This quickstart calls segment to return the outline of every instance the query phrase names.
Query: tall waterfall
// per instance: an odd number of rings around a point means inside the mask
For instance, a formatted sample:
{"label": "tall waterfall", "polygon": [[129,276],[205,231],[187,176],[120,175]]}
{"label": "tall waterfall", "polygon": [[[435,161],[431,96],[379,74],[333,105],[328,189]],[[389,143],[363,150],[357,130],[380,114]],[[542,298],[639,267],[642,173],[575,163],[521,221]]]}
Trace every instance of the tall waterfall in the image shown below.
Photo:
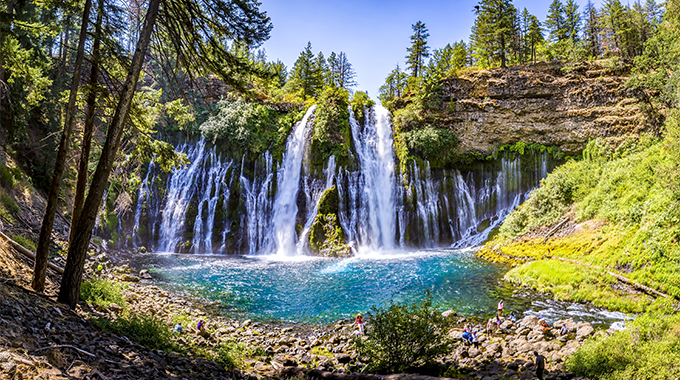
{"label": "tall waterfall", "polygon": [[228,253],[294,255],[307,253],[309,230],[316,215],[319,201],[325,190],[337,184],[339,198],[338,219],[346,242],[360,252],[411,248],[448,246],[459,247],[480,245],[512,210],[519,205],[556,164],[547,153],[529,152],[524,155],[506,155],[496,160],[482,161],[447,169],[430,167],[428,161],[410,161],[403,165],[404,172],[397,171],[393,150],[392,129],[388,111],[379,105],[365,111],[365,123],[359,123],[350,111],[351,145],[349,164],[337,165],[332,156],[323,168],[314,167],[305,159],[308,149],[307,141],[315,109],[312,105],[301,121],[295,124],[287,141],[285,152],[280,160],[268,151],[257,157],[231,153],[201,139],[178,144],[177,151],[187,154],[190,164],[169,174],[161,173],[155,164],[150,164],[137,192],[137,203],[130,221],[133,244],[146,246],[158,251],[192,253]]}
{"label": "tall waterfall", "polygon": [[350,124],[357,157],[361,168],[361,178],[349,178],[347,191],[352,198],[359,197],[360,201],[355,201],[353,206],[362,208],[359,215],[348,217],[347,215],[341,216],[341,223],[343,219],[347,229],[352,229],[352,223],[347,219],[359,217],[359,224],[357,233],[353,231],[349,235],[358,239],[360,245],[374,249],[394,249],[396,224],[395,203],[395,184],[394,175],[395,165],[393,147],[391,123],[388,110],[381,106],[375,106],[370,110],[366,111],[367,116],[363,126],[359,124],[353,114],[350,115]]}
{"label": "tall waterfall", "polygon": [[279,181],[274,203],[273,230],[275,238],[275,254],[283,256],[296,254],[297,235],[295,229],[298,209],[297,198],[299,188],[301,168],[305,142],[304,138],[308,120],[317,106],[311,106],[301,121],[296,124],[291,135],[288,140],[284,157],[278,175]]}

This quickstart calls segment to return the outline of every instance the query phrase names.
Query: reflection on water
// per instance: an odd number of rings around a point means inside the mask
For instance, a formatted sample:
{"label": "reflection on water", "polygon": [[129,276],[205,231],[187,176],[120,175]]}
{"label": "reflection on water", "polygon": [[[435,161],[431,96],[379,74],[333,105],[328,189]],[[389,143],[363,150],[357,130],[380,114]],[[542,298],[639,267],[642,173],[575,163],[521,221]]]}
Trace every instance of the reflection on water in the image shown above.
{"label": "reflection on water", "polygon": [[411,302],[421,300],[429,290],[436,304],[441,310],[452,309],[463,314],[485,317],[495,314],[495,306],[500,298],[504,299],[506,311],[513,310],[541,315],[551,320],[574,314],[575,319],[595,321],[621,320],[624,316],[598,314],[597,309],[572,310],[567,304],[531,302],[529,298],[513,294],[513,287],[498,281],[508,268],[479,260],[471,250],[445,250],[441,251],[398,252],[381,255],[362,255],[347,259],[331,259],[306,257],[302,260],[280,260],[280,256],[273,257],[261,256],[236,257],[216,255],[147,254],[138,256],[132,265],[138,269],[145,268],[151,269],[163,284],[181,289],[188,289],[212,301],[220,301],[228,315],[241,318],[296,321],[312,323],[329,323],[341,318],[349,318],[358,312],[366,312],[373,306],[393,300],[397,302]]}

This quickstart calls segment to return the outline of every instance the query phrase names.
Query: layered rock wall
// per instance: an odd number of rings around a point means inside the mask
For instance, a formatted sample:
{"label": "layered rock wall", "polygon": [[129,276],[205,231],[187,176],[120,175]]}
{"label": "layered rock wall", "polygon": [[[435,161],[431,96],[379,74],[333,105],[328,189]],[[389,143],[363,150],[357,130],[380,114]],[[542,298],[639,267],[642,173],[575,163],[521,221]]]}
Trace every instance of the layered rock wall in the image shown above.
{"label": "layered rock wall", "polygon": [[605,61],[565,69],[555,65],[546,64],[470,72],[459,77],[443,80],[441,125],[451,129],[461,141],[458,153],[465,154],[475,152],[488,154],[501,145],[515,143],[519,141],[559,147],[567,154],[577,154],[584,148],[588,140],[600,137],[605,138],[639,133],[646,129],[645,120],[638,104],[638,94],[625,87],[628,74],[625,69],[605,68]]}

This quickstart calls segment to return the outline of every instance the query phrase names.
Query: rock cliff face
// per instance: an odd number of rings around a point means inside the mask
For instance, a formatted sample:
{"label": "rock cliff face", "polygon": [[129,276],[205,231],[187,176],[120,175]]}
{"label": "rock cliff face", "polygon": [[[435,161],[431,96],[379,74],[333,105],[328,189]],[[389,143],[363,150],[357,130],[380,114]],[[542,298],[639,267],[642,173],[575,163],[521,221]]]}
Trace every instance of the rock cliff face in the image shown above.
{"label": "rock cliff face", "polygon": [[515,143],[519,141],[559,147],[567,154],[576,154],[582,150],[589,139],[640,133],[646,128],[644,118],[637,104],[639,100],[634,92],[625,88],[628,72],[624,69],[605,68],[605,61],[564,69],[556,65],[546,64],[471,72],[460,77],[444,80],[442,97],[443,103],[440,125],[450,128],[461,141],[458,154],[477,152],[488,154],[500,145]]}

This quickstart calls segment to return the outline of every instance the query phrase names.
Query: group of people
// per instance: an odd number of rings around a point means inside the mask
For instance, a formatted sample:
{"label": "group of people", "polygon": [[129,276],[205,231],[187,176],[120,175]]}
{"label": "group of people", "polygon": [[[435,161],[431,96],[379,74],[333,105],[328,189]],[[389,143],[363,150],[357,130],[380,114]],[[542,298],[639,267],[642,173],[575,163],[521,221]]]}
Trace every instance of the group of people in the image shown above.
{"label": "group of people", "polygon": [[[205,328],[205,323],[203,320],[199,320],[199,321],[196,326],[198,336],[199,335],[203,335],[207,333],[207,332]],[[175,326],[173,330],[174,333],[180,334],[184,331],[183,330],[182,322],[178,322]]]}
{"label": "group of people", "polygon": [[463,331],[462,338],[467,344],[472,344],[476,348],[480,347],[479,346],[479,342],[478,331],[477,329],[472,330],[471,326],[467,325],[464,329]]}

